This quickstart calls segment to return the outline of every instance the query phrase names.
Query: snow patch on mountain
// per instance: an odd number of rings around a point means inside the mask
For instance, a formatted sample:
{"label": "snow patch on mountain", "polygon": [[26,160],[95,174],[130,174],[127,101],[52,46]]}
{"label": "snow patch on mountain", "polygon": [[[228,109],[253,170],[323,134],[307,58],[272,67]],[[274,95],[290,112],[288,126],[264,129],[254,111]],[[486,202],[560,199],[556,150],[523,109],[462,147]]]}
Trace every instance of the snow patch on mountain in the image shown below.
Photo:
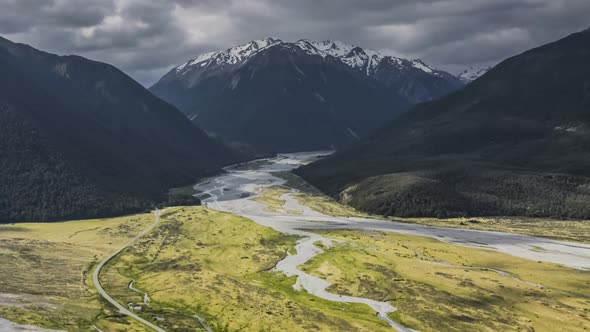
{"label": "snow patch on mountain", "polygon": [[421,61],[422,60],[414,59],[416,60],[412,60],[412,66],[421,70],[427,73],[433,73],[434,71],[433,69]]}
{"label": "snow patch on mountain", "polygon": [[354,131],[350,128],[346,128],[350,135],[358,141],[359,139],[360,141],[360,136]]}
{"label": "snow patch on mountain", "polygon": [[321,102],[324,103],[326,102],[325,98],[320,94],[316,92],[315,94],[314,92],[314,97]]}
{"label": "snow patch on mountain", "polygon": [[472,66],[468,68],[467,68],[457,75],[458,78],[466,84],[467,84],[475,80],[484,74],[492,68],[491,66]]}

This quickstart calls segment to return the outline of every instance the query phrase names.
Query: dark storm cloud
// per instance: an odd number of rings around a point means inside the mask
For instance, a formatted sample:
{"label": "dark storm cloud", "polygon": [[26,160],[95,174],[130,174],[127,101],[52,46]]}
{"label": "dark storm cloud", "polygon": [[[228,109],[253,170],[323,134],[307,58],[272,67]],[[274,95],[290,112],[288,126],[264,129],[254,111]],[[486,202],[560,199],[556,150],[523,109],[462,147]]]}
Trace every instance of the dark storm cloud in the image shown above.
{"label": "dark storm cloud", "polygon": [[225,48],[254,39],[270,36],[291,40],[306,38],[321,40],[336,39],[406,57],[421,58],[434,65],[453,72],[470,65],[491,64],[535,46],[555,40],[589,25],[590,1],[586,0],[339,0],[162,0],[155,1],[136,0],[0,0],[0,34],[15,41],[29,43],[40,48],[62,54],[75,53],[114,64],[145,84],[150,84],[174,65],[179,64],[201,52]]}
{"label": "dark storm cloud", "polygon": [[3,33],[10,33],[28,31],[39,26],[47,26],[77,28],[91,26],[100,23],[103,19],[113,8],[113,2],[108,0],[94,2],[82,0],[58,1],[30,0],[2,0],[0,4],[2,11],[0,14],[0,31]]}

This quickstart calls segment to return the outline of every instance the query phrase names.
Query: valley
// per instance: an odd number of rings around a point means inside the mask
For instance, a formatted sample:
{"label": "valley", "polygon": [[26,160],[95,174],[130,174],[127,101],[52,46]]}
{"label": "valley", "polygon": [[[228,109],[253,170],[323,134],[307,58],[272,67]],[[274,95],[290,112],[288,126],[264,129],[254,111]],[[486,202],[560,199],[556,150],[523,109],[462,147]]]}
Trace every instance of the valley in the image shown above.
{"label": "valley", "polygon": [[[55,330],[148,331],[152,329],[126,315],[101,298],[92,279],[92,271],[108,295],[126,310],[164,331],[207,330],[306,331],[310,329],[325,331],[432,331],[494,331],[498,330],[573,331],[589,328],[590,245],[516,234],[432,226],[378,219],[342,205],[319,193],[289,171],[295,167],[316,160],[326,152],[290,154],[227,168],[225,174],[206,179],[194,186],[203,201],[203,207],[170,207],[158,212],[104,220],[78,221],[50,224],[20,224],[3,226],[0,238],[4,276],[0,285],[0,316],[14,323]],[[25,250],[15,262],[15,250]]]}
{"label": "valley", "polygon": [[590,332],[590,55],[589,0],[444,1],[278,1],[0,0],[0,332],[478,332]]}

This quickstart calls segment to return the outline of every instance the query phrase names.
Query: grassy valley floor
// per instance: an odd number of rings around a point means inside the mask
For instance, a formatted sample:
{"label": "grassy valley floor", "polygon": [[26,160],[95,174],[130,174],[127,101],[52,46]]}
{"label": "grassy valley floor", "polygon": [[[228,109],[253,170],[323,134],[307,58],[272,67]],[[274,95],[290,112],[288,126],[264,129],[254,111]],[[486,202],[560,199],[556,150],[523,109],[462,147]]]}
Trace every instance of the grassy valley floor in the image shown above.
{"label": "grassy valley floor", "polygon": [[[201,207],[173,207],[162,211],[160,224],[106,264],[100,275],[102,286],[117,301],[168,331],[361,331],[392,331],[391,327],[377,317],[372,309],[362,304],[333,303],[294,289],[295,279],[273,271],[275,264],[293,251],[298,237],[286,235],[242,217]],[[400,323],[421,331],[584,331],[590,328],[590,273],[552,264],[523,259],[494,251],[455,245],[424,237],[373,231],[332,230],[315,232],[334,240],[332,248],[316,243],[324,252],[300,267],[311,274],[331,282],[330,292],[389,302],[399,309],[389,317]],[[103,331],[149,331],[144,326],[117,312],[97,294],[90,278],[95,264],[153,223],[153,212],[118,218],[54,223],[0,225],[0,317],[19,323],[66,331],[92,331],[95,327]],[[500,230],[586,242],[588,234],[587,223],[487,218],[465,219],[439,220],[418,219],[405,221],[456,227]],[[322,195],[289,173],[279,175],[288,179],[287,185],[264,188],[255,199],[271,212],[298,214],[286,207],[283,196],[293,188],[301,190],[293,196],[303,204],[328,216],[368,216]]]}
{"label": "grassy valley floor", "polygon": [[304,271],[332,282],[331,292],[390,302],[399,309],[394,315],[397,320],[417,330],[424,331],[582,331],[590,330],[590,272],[565,268],[555,264],[535,262],[488,250],[469,248],[444,243],[430,238],[392,233],[353,231],[319,231],[324,236],[339,241],[333,248],[324,248],[325,253],[319,255],[303,266]]}
{"label": "grassy valley floor", "polygon": [[[323,236],[336,240],[334,248],[319,247],[326,251],[303,266],[304,271],[333,283],[328,290],[334,293],[390,302],[399,309],[392,318],[412,328],[422,331],[580,331],[590,330],[590,272],[572,269],[553,264],[527,260],[490,250],[463,247],[424,237],[392,233],[341,230],[343,231],[315,231]],[[400,219],[394,220],[428,225],[510,232],[571,241],[590,242],[590,223],[582,221],[566,221],[523,218],[508,218]],[[294,197],[302,204],[322,213],[333,216],[377,217],[364,214],[316,192],[289,175],[279,175],[289,180],[287,184],[302,190]],[[285,189],[270,187],[263,190],[262,196],[280,207],[280,197]]]}
{"label": "grassy valley floor", "polygon": [[[201,329],[196,314],[214,331],[391,331],[390,327],[376,317],[374,312],[366,305],[333,303],[293,289],[294,279],[272,271],[273,266],[293,249],[296,238],[282,234],[244,218],[199,207],[170,208],[162,214],[162,223],[151,233],[124,252],[106,266],[101,281],[106,290],[122,303],[130,303],[141,308],[139,313],[144,318],[156,321],[168,331],[188,331]],[[132,279],[135,291],[127,287]],[[149,298],[149,302],[144,303],[144,292]]]}
{"label": "grassy valley floor", "polygon": [[4,318],[19,324],[28,324],[52,329],[72,331],[91,331],[94,325],[105,331],[144,331],[143,326],[121,315],[112,307],[100,298],[92,283],[91,273],[94,265],[109,254],[119,248],[153,222],[153,213],[148,213],[118,218],[50,223],[26,223],[0,226],[0,317]]}

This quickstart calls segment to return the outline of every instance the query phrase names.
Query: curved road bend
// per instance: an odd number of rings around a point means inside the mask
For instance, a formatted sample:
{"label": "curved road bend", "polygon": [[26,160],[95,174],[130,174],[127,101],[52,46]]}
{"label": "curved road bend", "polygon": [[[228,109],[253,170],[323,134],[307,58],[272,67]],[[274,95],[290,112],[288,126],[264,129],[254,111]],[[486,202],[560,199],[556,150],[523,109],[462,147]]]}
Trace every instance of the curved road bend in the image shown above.
{"label": "curved road bend", "polygon": [[104,289],[100,283],[99,276],[101,270],[105,264],[137,240],[155,228],[160,223],[160,210],[156,208],[155,213],[155,222],[150,226],[128,242],[122,247],[104,259],[98,264],[93,273],[93,281],[96,288],[102,297],[118,309],[122,313],[136,320],[158,332],[165,332],[165,330],[140,317],[120,304],[109,295]]}

